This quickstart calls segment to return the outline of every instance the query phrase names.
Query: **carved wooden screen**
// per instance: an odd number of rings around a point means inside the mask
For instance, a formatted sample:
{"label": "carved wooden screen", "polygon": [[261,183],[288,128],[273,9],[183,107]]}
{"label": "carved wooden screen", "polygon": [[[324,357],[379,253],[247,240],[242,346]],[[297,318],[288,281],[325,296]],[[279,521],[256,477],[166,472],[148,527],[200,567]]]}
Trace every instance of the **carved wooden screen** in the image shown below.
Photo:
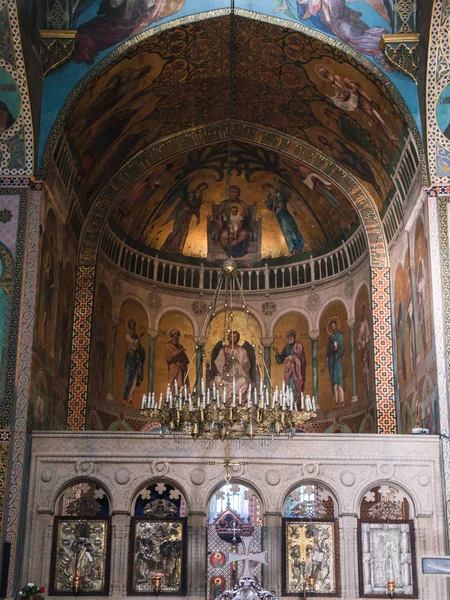
{"label": "carved wooden screen", "polygon": [[395,597],[402,598],[417,598],[417,583],[414,541],[414,524],[409,518],[409,507],[408,502],[401,491],[394,487],[387,485],[372,488],[364,497],[361,504],[358,531],[360,595],[366,597],[378,597],[387,594],[388,582],[393,582]]}
{"label": "carved wooden screen", "polygon": [[321,487],[314,485],[304,485],[298,487],[289,494],[285,502],[283,524],[283,595],[300,596],[303,592],[304,581],[308,584],[307,590],[308,595],[335,596],[339,594],[339,562],[338,525],[334,515],[334,502],[330,493]]}

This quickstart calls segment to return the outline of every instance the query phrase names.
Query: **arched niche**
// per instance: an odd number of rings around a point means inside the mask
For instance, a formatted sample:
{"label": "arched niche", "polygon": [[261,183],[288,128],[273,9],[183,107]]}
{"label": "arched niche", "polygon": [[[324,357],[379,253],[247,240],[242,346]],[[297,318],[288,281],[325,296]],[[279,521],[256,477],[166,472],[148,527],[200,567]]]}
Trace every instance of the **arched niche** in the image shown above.
{"label": "arched niche", "polygon": [[[58,495],[55,506],[55,514],[59,516],[76,516],[91,517],[98,516],[107,517],[110,513],[110,504],[109,495],[103,486],[92,480],[88,479],[82,479],[65,485],[64,489]],[[90,514],[85,513],[84,510],[88,510]]]}
{"label": "arched niche", "polygon": [[179,595],[184,594],[186,590],[186,514],[187,508],[183,492],[177,487],[176,483],[163,480],[154,480],[140,489],[133,504],[133,517],[131,521],[130,560],[130,570],[128,590],[128,594],[145,593],[149,594],[154,592],[154,577],[161,577],[161,592]]}
{"label": "arched niche", "polygon": [[113,382],[110,377],[111,373],[110,365],[113,340],[113,303],[111,295],[107,287],[104,282],[100,282],[97,288],[94,303],[91,342],[91,361],[89,379],[89,401],[90,405],[104,402],[107,400],[107,396],[113,392],[110,386]]}
{"label": "arched niche", "polygon": [[415,566],[416,562],[414,541],[413,506],[407,494],[394,483],[379,483],[374,485],[363,494],[359,509],[360,516],[358,532],[359,555],[365,557],[364,561],[360,561],[360,588],[363,595],[385,595],[388,582],[395,582],[395,596],[417,597],[417,576]]}
{"label": "arched niche", "polygon": [[[262,551],[262,504],[260,496],[257,491],[246,483],[231,479],[230,483],[223,483],[213,491],[208,502],[207,519],[207,552],[206,575],[208,590],[208,596],[210,600],[226,589],[232,589],[238,582],[243,570],[243,561],[232,564],[227,564],[227,557],[230,552],[242,553],[244,549],[242,537],[251,537],[249,549],[251,553],[255,554]],[[257,583],[261,585],[261,564],[255,561],[250,563],[251,572]]]}
{"label": "arched niche", "polygon": [[[262,355],[262,347],[261,342],[262,332],[260,324],[254,316],[236,308],[233,312],[233,329],[239,333],[239,339],[238,344],[245,347],[251,364],[250,375],[253,385],[259,384],[259,379],[263,369],[260,358]],[[220,312],[212,318],[209,330],[209,335],[204,351],[205,379],[208,384],[217,375],[221,376],[218,366],[215,362],[222,347],[221,341],[228,340],[228,333],[224,326],[224,314]]]}
{"label": "arched niche", "polygon": [[81,479],[67,483],[57,497],[55,508],[54,530],[49,591],[52,595],[68,595],[73,593],[76,580],[78,588],[77,593],[107,595],[109,590],[109,571],[111,526],[109,517],[111,510],[109,496],[104,487],[90,479]]}
{"label": "arched niche", "polygon": [[191,389],[195,386],[196,374],[196,358],[194,336],[194,330],[192,322],[187,316],[179,312],[173,311],[174,312],[165,313],[159,321],[158,328],[158,334],[155,345],[154,382],[154,387],[155,397],[158,398],[161,393],[165,396],[170,375],[172,381],[174,376],[178,379],[177,383],[178,387],[184,379],[182,373],[175,365],[176,352],[171,341],[171,333],[177,330],[180,334],[178,344],[181,353],[183,349],[189,363],[185,369],[188,373],[189,383]]}
{"label": "arched niche", "polygon": [[[324,410],[334,410],[341,411],[352,402],[352,386],[350,333],[347,321],[348,317],[347,309],[342,301],[336,300],[327,304],[320,315],[318,345],[318,383],[320,407]],[[342,334],[342,338],[338,341],[332,330],[332,321],[336,321],[336,330]],[[340,385],[339,397],[336,392],[336,385]],[[336,356],[337,360],[333,362],[332,357]],[[340,343],[343,342],[343,349]],[[340,402],[344,398],[344,403]],[[336,399],[340,400],[337,404]],[[338,347],[334,348],[336,343]]]}
{"label": "arched niche", "polygon": [[273,385],[277,385],[281,387],[284,377],[285,366],[283,356],[283,351],[288,342],[287,333],[293,331],[296,333],[296,341],[301,343],[304,349],[306,360],[306,375],[304,391],[305,395],[313,396],[312,369],[312,350],[311,341],[309,335],[309,325],[306,316],[302,313],[294,311],[284,315],[275,323],[273,330],[273,343],[272,348],[279,350],[277,355],[273,350],[271,358],[271,376]]}
{"label": "arched niche", "polygon": [[152,517],[156,518],[185,517],[187,514],[187,504],[183,492],[173,483],[162,479],[150,482],[141,489],[136,496],[133,507],[133,515],[137,517]]}
{"label": "arched niche", "polygon": [[[148,388],[148,333],[148,324],[147,313],[141,303],[133,299],[128,299],[121,305],[115,343],[114,375],[113,386],[113,396],[115,404],[122,404],[127,407],[140,409],[141,405],[142,394],[147,394]],[[130,326],[134,320],[136,325],[135,332],[131,331]]]}
{"label": "arched niche", "polygon": [[283,551],[285,558],[283,585],[283,594],[299,594],[303,592],[303,580],[313,577],[315,581],[313,591],[318,594],[337,594],[339,587],[338,534],[336,516],[336,503],[332,493],[320,484],[313,482],[303,482],[288,493],[283,504]]}

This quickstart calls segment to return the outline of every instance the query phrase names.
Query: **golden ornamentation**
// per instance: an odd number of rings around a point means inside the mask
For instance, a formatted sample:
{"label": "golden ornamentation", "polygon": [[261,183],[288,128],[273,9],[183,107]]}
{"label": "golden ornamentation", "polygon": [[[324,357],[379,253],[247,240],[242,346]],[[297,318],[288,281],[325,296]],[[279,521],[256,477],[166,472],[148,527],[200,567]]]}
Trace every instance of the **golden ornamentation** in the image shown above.
{"label": "golden ornamentation", "polygon": [[410,33],[408,34],[387,34],[382,37],[382,45],[387,61],[395,68],[402,73],[408,76],[418,83],[419,55],[419,33]]}
{"label": "golden ornamentation", "polygon": [[217,401],[213,401],[204,408],[196,408],[191,410],[186,402],[181,407],[171,408],[165,405],[160,409],[145,409],[140,413],[151,423],[160,424],[164,432],[191,435],[195,439],[201,437],[205,439],[237,439],[247,437],[252,439],[256,436],[279,435],[283,433],[293,432],[317,415],[312,411],[284,409],[278,405],[273,408],[262,408],[258,406],[228,406],[219,408]]}
{"label": "golden ornamentation", "polygon": [[43,79],[51,72],[69,61],[73,53],[75,46],[75,39],[76,31],[64,30],[65,31],[55,30],[40,30],[40,47],[43,73],[42,77]]}

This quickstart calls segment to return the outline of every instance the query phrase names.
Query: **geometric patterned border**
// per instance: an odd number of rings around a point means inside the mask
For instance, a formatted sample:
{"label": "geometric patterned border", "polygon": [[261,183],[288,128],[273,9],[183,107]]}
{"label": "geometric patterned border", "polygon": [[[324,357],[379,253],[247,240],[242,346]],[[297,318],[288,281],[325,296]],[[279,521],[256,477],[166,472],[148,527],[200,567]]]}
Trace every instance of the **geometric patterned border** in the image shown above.
{"label": "geometric patterned border", "polygon": [[450,324],[446,320],[445,315],[450,313],[450,279],[448,221],[447,214],[450,198],[436,198],[434,194],[429,194],[428,205],[430,252],[430,261],[433,266],[432,275],[433,319],[436,353],[439,417],[439,430],[442,437],[441,442],[443,461],[442,465],[443,469],[447,532],[447,540],[450,540],[450,447],[449,432],[448,387],[448,364],[449,359],[447,348],[450,348]]}
{"label": "geometric patterned border", "polygon": [[95,266],[78,266],[76,284],[74,316],[72,339],[72,348],[69,384],[68,412],[67,425],[69,430],[84,430],[86,425],[87,399],[89,370],[90,340],[94,294]]}
{"label": "geometric patterned border", "polygon": [[18,568],[20,552],[20,542],[22,538],[22,520],[24,516],[26,499],[24,487],[26,482],[25,471],[26,462],[27,424],[28,405],[30,393],[32,346],[34,327],[39,249],[39,235],[41,200],[42,192],[33,190],[30,194],[28,214],[26,245],[26,256],[23,274],[24,279],[21,290],[19,331],[18,336],[17,359],[15,374],[15,401],[12,410],[12,421],[13,425],[7,488],[6,541],[11,544],[10,559],[8,577],[8,595],[15,595],[18,582]]}
{"label": "geometric patterned border", "polygon": [[397,433],[394,381],[393,354],[390,283],[390,267],[371,267],[372,300],[373,322],[374,356],[377,421],[377,433],[382,434],[393,434]]}
{"label": "geometric patterned border", "polygon": [[[11,48],[9,55],[0,57],[0,67],[7,71],[16,84],[20,94],[21,110],[14,124],[5,131],[0,133],[0,147],[3,156],[0,165],[0,174],[5,175],[33,175],[34,153],[33,146],[34,142],[33,127],[29,94],[25,64],[22,49],[22,43],[17,8],[15,0],[4,0],[0,2],[0,7],[5,13],[6,18],[2,23],[2,36],[10,38]],[[10,167],[9,161],[13,147],[17,157],[17,166]]]}

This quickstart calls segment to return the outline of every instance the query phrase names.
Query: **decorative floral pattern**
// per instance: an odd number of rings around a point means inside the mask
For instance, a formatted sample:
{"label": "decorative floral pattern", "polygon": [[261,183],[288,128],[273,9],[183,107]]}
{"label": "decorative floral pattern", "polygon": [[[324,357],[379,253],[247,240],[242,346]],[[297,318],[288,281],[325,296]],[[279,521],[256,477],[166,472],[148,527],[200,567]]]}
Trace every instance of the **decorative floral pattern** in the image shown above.
{"label": "decorative floral pattern", "polygon": [[265,316],[269,317],[273,315],[275,313],[276,309],[276,305],[274,301],[267,301],[262,304],[262,311]]}
{"label": "decorative floral pattern", "polygon": [[158,293],[154,292],[150,292],[147,297],[147,303],[148,305],[151,310],[157,310],[161,307],[162,303],[162,301],[161,297]]}

